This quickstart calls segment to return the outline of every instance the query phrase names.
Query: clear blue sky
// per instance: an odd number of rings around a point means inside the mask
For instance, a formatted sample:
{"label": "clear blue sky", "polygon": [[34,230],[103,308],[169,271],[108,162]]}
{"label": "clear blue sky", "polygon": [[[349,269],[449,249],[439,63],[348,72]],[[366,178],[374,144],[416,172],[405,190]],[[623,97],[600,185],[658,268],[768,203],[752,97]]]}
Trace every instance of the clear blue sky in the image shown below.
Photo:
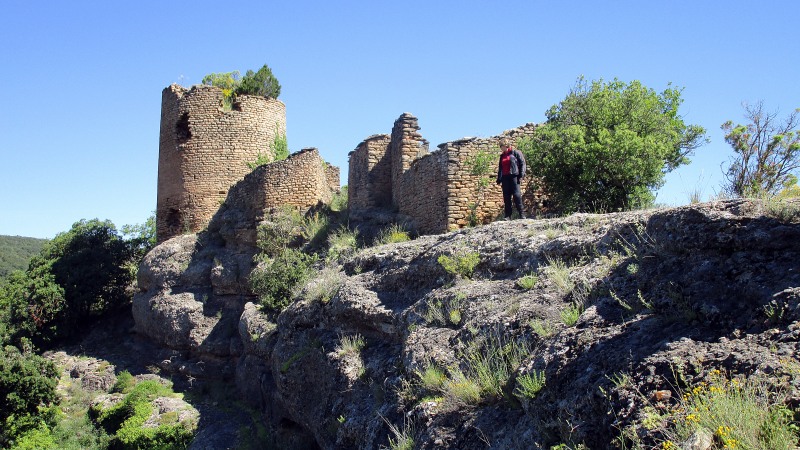
{"label": "clear blue sky", "polygon": [[766,108],[784,115],[800,105],[800,40],[797,30],[800,1],[653,2],[633,1],[580,2],[528,1],[340,1],[138,2],[0,0],[0,82],[4,107],[0,108],[0,234],[51,238],[81,218],[110,219],[118,226],[142,222],[155,210],[161,90],[170,84],[196,85],[207,73],[257,69],[267,62],[283,86],[280,98],[287,106],[287,135],[291,151],[317,146],[325,159],[341,168],[345,185],[348,155],[363,138],[375,133],[389,133],[394,120],[405,111],[415,115],[431,147],[466,136],[491,136],[528,122],[542,122],[547,108],[563,99],[577,78],[636,80],[660,92],[670,83],[685,88],[681,112],[687,123],[704,125],[712,142],[697,151],[692,163],[670,174],[656,201],[673,205],[686,204],[689,192],[698,189],[707,197],[718,191],[722,178],[720,166],[731,155],[719,128],[725,120],[743,121],[742,102],[763,100]]}

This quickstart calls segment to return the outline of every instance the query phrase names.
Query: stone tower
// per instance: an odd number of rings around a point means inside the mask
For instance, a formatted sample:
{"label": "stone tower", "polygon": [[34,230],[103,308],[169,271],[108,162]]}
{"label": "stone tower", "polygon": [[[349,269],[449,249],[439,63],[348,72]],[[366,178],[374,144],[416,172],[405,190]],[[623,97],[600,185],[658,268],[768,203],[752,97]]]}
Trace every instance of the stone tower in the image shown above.
{"label": "stone tower", "polygon": [[223,90],[212,86],[196,85],[189,89],[173,84],[163,90],[160,131],[156,221],[158,242],[162,242],[178,234],[202,230],[225,199],[230,187],[251,171],[246,163],[255,161],[261,153],[272,159],[271,145],[276,135],[286,135],[286,119],[285,106],[281,101],[257,96],[239,96],[229,111],[223,108]]}

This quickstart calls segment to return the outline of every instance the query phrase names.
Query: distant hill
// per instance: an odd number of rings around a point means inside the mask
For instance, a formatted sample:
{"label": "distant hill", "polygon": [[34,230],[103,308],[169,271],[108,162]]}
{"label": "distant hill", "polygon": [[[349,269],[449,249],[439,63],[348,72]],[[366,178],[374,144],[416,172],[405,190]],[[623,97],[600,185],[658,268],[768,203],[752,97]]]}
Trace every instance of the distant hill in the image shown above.
{"label": "distant hill", "polygon": [[47,240],[27,237],[0,235],[0,279],[4,278],[13,271],[26,269],[31,258],[39,252]]}

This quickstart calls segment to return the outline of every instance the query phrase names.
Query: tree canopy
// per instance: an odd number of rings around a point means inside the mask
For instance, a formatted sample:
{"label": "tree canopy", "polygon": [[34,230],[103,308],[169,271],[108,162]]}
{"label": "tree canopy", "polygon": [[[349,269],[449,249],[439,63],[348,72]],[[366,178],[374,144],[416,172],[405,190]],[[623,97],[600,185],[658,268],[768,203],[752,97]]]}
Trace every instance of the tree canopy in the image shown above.
{"label": "tree canopy", "polygon": [[57,338],[68,337],[104,313],[128,302],[126,291],[133,279],[132,260],[137,255],[133,245],[122,239],[111,222],[94,219],[77,221],[69,231],[60,233],[43,247],[39,255],[32,258],[27,271],[13,273],[0,289],[0,340],[17,345],[22,338],[29,338],[39,345],[45,345]]}
{"label": "tree canopy", "polygon": [[212,73],[205,76],[202,80],[202,84],[218,87],[224,90],[232,91],[240,84],[240,74],[237,70],[232,72],[222,73]]}
{"label": "tree canopy", "polygon": [[726,179],[722,189],[730,195],[737,197],[767,195],[774,195],[784,191],[791,191],[797,180],[796,174],[800,166],[800,135],[798,128],[800,110],[795,110],[782,122],[777,121],[777,113],[765,112],[762,101],[752,105],[744,104],[745,116],[749,123],[745,125],[738,124],[734,126],[732,121],[725,122],[721,127],[726,133],[725,140],[731,146],[734,153],[725,173]]}
{"label": "tree canopy", "polygon": [[678,112],[682,90],[669,87],[659,94],[635,80],[627,83],[615,79],[611,82],[597,81],[588,82],[581,77],[563,101],[547,110],[547,123],[537,129],[533,137],[520,141],[519,146],[528,160],[530,173],[543,180],[546,190],[557,209],[563,212],[583,211],[604,212],[629,209],[649,205],[654,199],[653,191],[663,185],[665,173],[689,162],[688,156],[706,141],[705,129],[697,125],[686,125]]}
{"label": "tree canopy", "polygon": [[281,86],[278,81],[274,76],[270,68],[266,64],[256,72],[248,70],[236,89],[236,94],[259,95],[269,98],[277,99],[280,96]]}

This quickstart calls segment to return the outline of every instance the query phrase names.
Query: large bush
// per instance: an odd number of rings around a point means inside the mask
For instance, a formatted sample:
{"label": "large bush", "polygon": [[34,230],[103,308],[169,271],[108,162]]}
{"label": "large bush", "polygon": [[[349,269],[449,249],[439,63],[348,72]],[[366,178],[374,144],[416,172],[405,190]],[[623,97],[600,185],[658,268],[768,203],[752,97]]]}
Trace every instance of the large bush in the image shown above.
{"label": "large bush", "polygon": [[274,76],[270,68],[266,64],[256,72],[248,70],[238,85],[235,90],[236,94],[255,95],[265,96],[264,97],[277,99],[280,95],[281,87],[278,81]]}
{"label": "large bush", "polygon": [[64,295],[66,304],[60,319],[69,329],[63,331],[67,336],[92,319],[114,308],[127,303],[128,299],[125,291],[132,281],[132,273],[125,267],[132,255],[129,245],[120,236],[112,222],[94,219],[77,221],[69,231],[57,235],[43,250],[40,256],[33,259],[29,270],[35,270],[39,267],[48,268],[56,283],[64,289]]}
{"label": "large bush", "polygon": [[169,449],[186,448],[193,439],[195,423],[180,423],[177,414],[172,422],[162,420],[158,426],[150,427],[144,426],[154,409],[153,400],[159,397],[171,397],[175,396],[171,389],[154,380],[147,380],[138,383],[126,394],[122,400],[109,408],[104,409],[102,404],[95,405],[90,411],[90,415],[95,422],[102,427],[112,436],[111,447],[125,450],[148,449]]}
{"label": "large bush", "polygon": [[46,345],[59,338],[68,337],[86,329],[94,319],[128,302],[126,290],[132,282],[131,260],[136,253],[130,244],[122,239],[111,222],[95,220],[79,220],[70,230],[59,234],[44,246],[40,254],[32,259],[26,272],[18,272],[12,275],[5,286],[0,289],[0,335],[17,344],[22,337],[30,337],[37,345]]}
{"label": "large bush", "polygon": [[0,347],[0,446],[5,447],[9,440],[39,426],[42,422],[39,416],[39,407],[47,405],[56,400],[56,390],[58,371],[53,363],[28,351],[19,351],[16,347],[10,346]]}
{"label": "large bush", "polygon": [[312,272],[312,265],[317,259],[316,255],[308,255],[297,249],[286,248],[270,261],[265,261],[251,273],[250,282],[252,290],[259,295],[262,305],[275,312],[280,312],[292,302],[296,288],[307,281]]}
{"label": "large bush", "polygon": [[637,81],[627,83],[617,80],[606,83],[601,80],[588,83],[581,77],[565,99],[547,111],[547,123],[538,129],[532,138],[522,140],[518,145],[526,156],[531,173],[542,179],[555,207],[563,212],[584,211],[602,212],[622,210],[645,206],[654,200],[653,192],[663,184],[665,173],[689,162],[688,156],[705,141],[705,129],[699,126],[685,124],[677,109],[682,102],[680,89],[667,88],[659,94]]}

